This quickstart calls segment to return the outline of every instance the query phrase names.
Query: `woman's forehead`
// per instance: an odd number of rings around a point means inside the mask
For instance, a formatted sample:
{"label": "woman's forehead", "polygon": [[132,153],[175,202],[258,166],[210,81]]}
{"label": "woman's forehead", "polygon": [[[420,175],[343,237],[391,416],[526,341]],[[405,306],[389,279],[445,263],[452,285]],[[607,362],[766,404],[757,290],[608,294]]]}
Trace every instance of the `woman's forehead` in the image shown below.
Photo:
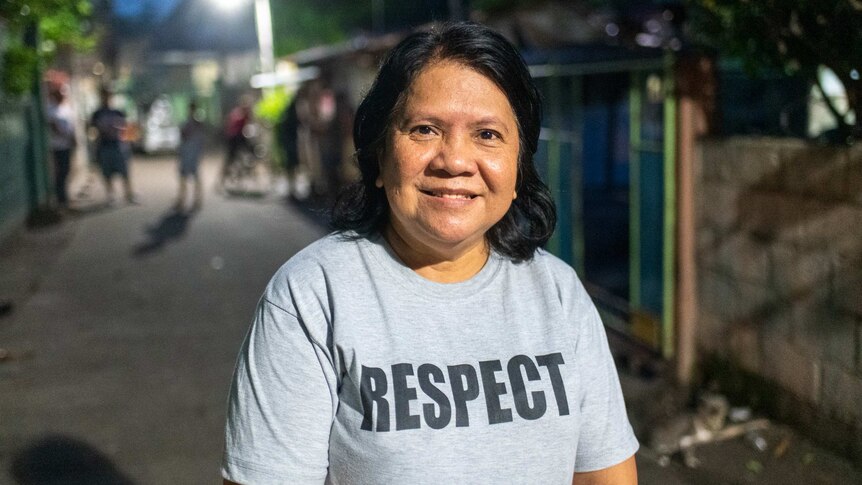
{"label": "woman's forehead", "polygon": [[442,60],[430,63],[418,73],[404,92],[399,104],[399,114],[403,115],[405,108],[427,107],[444,103],[466,107],[471,107],[475,110],[503,110],[503,117],[511,113],[512,118],[516,118],[513,107],[507,95],[494,80],[475,68],[459,62]]}
{"label": "woman's forehead", "polygon": [[453,59],[437,59],[429,62],[419,70],[410,82],[406,89],[407,93],[416,88],[417,84],[426,79],[431,75],[437,74],[439,79],[441,71],[444,78],[475,78],[480,79],[487,83],[493,84],[502,93],[502,89],[494,79],[479,69],[465,62]]}

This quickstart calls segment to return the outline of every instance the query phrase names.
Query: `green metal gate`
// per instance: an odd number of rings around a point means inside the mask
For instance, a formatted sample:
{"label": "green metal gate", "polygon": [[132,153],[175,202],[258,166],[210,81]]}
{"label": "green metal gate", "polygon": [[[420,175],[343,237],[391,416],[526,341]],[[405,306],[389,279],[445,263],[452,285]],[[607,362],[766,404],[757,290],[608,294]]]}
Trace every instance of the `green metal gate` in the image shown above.
{"label": "green metal gate", "polygon": [[30,208],[26,156],[29,139],[27,132],[26,108],[21,102],[5,100],[0,93],[0,241],[22,224],[26,217]]}
{"label": "green metal gate", "polygon": [[675,230],[675,104],[673,80],[673,57],[573,64],[547,64],[531,66],[531,72],[544,96],[545,112],[536,163],[557,202],[559,218],[557,229],[547,248],[572,265],[578,272],[600,309],[606,325],[632,337],[667,357],[673,353]]}
{"label": "green metal gate", "polygon": [[[41,84],[38,73],[35,73],[31,92],[21,96],[11,97],[0,91],[0,242],[21,226],[25,220],[35,209],[47,205],[51,196],[51,174],[49,168],[49,155],[47,147],[45,115],[40,101],[42,99]],[[0,55],[4,51],[8,33],[0,26]],[[36,36],[29,39],[30,45],[36,45]],[[27,35],[37,36],[36,32]]]}

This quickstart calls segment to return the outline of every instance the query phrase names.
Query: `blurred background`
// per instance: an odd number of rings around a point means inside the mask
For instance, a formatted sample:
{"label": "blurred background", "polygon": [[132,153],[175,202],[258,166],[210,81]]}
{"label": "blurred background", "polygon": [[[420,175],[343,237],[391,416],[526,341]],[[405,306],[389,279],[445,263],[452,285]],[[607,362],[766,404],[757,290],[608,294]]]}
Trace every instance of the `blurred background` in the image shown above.
{"label": "blurred background", "polygon": [[[500,31],[521,51],[546,103],[536,163],[557,202],[559,221],[548,249],[575,267],[601,311],[620,371],[633,426],[642,444],[638,465],[642,483],[862,483],[862,116],[862,2],[855,0],[568,0],[9,0],[0,2],[0,483],[217,483],[226,397],[233,364],[258,297],[271,274],[292,254],[327,232],[327,211],[338,188],[356,178],[351,135],[353,114],[385,53],[408,33],[447,20],[474,20]],[[120,136],[130,164],[128,204],[110,199],[94,160],[98,131],[92,118],[103,90],[126,119]],[[204,141],[195,204],[184,205],[177,163],[189,119],[202,126]],[[58,165],[55,117],[59,109],[70,120],[69,165]]]}

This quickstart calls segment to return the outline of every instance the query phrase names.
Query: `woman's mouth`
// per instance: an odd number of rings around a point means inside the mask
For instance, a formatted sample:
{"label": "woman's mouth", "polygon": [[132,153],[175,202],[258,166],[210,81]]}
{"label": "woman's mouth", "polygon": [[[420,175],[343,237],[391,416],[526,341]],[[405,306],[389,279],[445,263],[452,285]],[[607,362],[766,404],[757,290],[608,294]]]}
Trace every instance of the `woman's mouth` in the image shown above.
{"label": "woman's mouth", "polygon": [[468,200],[476,197],[476,195],[467,193],[459,192],[438,191],[434,190],[419,190],[424,194],[435,197],[450,199]]}

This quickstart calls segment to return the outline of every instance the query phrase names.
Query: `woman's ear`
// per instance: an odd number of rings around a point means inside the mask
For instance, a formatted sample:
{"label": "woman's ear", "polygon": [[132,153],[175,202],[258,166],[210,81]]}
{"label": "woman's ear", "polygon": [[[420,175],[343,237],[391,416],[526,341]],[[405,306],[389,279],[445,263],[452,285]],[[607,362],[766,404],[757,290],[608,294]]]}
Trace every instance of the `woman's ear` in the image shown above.
{"label": "woman's ear", "polygon": [[383,184],[382,175],[378,175],[378,176],[375,181],[375,186],[378,188],[383,188]]}

